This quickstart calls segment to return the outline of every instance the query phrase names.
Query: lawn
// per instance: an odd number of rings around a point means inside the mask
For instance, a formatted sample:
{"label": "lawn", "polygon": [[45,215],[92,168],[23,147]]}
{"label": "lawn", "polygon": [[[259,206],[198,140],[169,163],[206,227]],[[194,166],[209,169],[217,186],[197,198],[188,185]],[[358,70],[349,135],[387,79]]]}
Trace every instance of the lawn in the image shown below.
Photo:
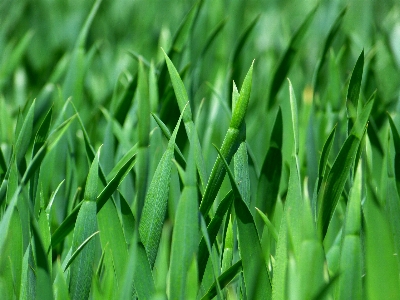
{"label": "lawn", "polygon": [[89,1],[1,0],[0,10],[0,296],[5,299],[400,299],[400,116],[400,3],[394,0],[342,1],[163,1],[95,0]]}

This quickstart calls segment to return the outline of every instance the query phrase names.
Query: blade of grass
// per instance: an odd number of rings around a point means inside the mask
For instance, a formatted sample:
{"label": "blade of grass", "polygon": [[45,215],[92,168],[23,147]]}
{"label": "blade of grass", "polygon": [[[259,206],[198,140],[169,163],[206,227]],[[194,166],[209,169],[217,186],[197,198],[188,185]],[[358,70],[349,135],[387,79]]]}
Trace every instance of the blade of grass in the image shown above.
{"label": "blade of grass", "polygon": [[198,206],[196,178],[196,171],[194,157],[194,147],[192,146],[189,153],[186,174],[184,182],[184,187],[178,205],[172,239],[171,251],[170,274],[170,288],[169,297],[172,299],[187,299],[188,293],[186,289],[187,285],[186,280],[190,265],[197,251],[199,242]]}
{"label": "blade of grass", "polygon": [[[72,249],[72,253],[78,250],[81,246],[91,235],[97,231],[97,224],[96,215],[97,211],[96,202],[99,177],[99,165],[100,147],[91,165],[87,179],[84,195],[84,201],[80,208],[76,221],[73,238]],[[83,249],[77,255],[70,268],[70,281],[69,288],[72,299],[84,299],[88,298],[90,292],[92,280],[95,255],[96,243],[95,239],[90,239]]]}
{"label": "blade of grass", "polygon": [[355,162],[355,157],[357,152],[363,135],[365,131],[366,126],[375,98],[375,94],[373,94],[359,115],[348,137],[344,143],[327,177],[322,184],[318,198],[318,218],[317,222],[319,233],[321,238],[324,239],[331,219],[334,211],[344,188],[345,183],[349,175],[349,171]]}
{"label": "blade of grass", "polygon": [[[232,189],[223,199],[220,203],[213,218],[207,227],[208,238],[211,245],[213,245],[216,239],[218,233],[221,227],[225,214],[230,210],[234,197]],[[199,280],[202,281],[206,267],[207,261],[209,257],[209,252],[207,249],[207,241],[203,235],[199,245],[198,258]]]}
{"label": "blade of grass", "polygon": [[136,187],[137,191],[136,204],[136,222],[139,224],[147,190],[149,167],[149,153],[148,149],[149,143],[150,121],[150,108],[147,75],[144,69],[142,61],[139,59],[138,88],[138,111],[137,109],[138,121],[137,131],[138,139],[138,149],[136,169]]}
{"label": "blade of grass", "polygon": [[348,122],[348,131],[349,133],[357,117],[358,100],[360,93],[364,62],[364,49],[358,58],[355,66],[353,70],[349,85],[346,99],[346,103]]}
{"label": "blade of grass", "polygon": [[313,83],[314,91],[314,95],[320,88],[320,80],[322,69],[328,54],[328,52],[333,42],[333,41],[338,33],[343,21],[344,16],[347,10],[347,5],[339,14],[336,18],[334,22],[329,31],[328,35],[325,40],[323,49],[322,54],[319,59],[317,63],[314,75]]}
{"label": "blade of grass", "polygon": [[[228,130],[225,136],[221,149],[222,156],[229,164],[238,146],[237,144],[240,132],[239,129],[243,122],[246,113],[251,91],[253,67],[253,64],[252,64],[244,80],[242,88],[240,92],[239,100],[237,101]],[[212,170],[200,207],[200,212],[206,217],[219,190],[225,175],[226,170],[224,166],[222,158],[217,157]]]}
{"label": "blade of grass", "polygon": [[[170,59],[164,51],[164,55],[175,93],[180,111],[183,115],[183,120],[188,138],[193,145],[194,149],[194,155],[198,172],[199,174],[202,191],[206,181],[206,172],[204,160],[198,135],[194,123],[192,119],[192,114],[189,103],[187,108],[184,110],[185,105],[189,100],[185,87],[180,77],[178,72]],[[192,134],[195,138],[191,139]]]}
{"label": "blade of grass", "polygon": [[340,257],[340,272],[339,281],[336,287],[336,295],[337,299],[362,299],[363,292],[362,281],[362,269],[363,259],[361,239],[361,212],[362,190],[362,165],[359,163],[355,176],[352,188],[351,189],[349,201],[347,208],[346,217],[344,227],[344,237],[343,239]]}
{"label": "blade of grass", "polygon": [[147,253],[151,268],[153,267],[157,254],[164,220],[167,208],[168,196],[172,165],[172,160],[174,157],[174,149],[175,141],[178,129],[183,116],[184,110],[183,110],[169,142],[168,146],[161,159],[154,174],[147,193],[142,213],[142,217],[139,226],[140,241],[143,243]]}
{"label": "blade of grass", "polygon": [[[258,180],[257,197],[256,206],[260,208],[260,211],[264,213],[272,219],[274,212],[276,203],[278,196],[283,163],[282,158],[283,121],[281,108],[279,107],[270,139],[270,145],[263,163],[259,179]],[[261,222],[257,222],[259,232],[262,233],[261,226]]]}
{"label": "blade of grass", "polygon": [[[218,277],[218,281],[221,288],[222,289],[223,289],[239,274],[242,269],[242,260],[240,260],[237,262],[222,274]],[[206,295],[205,295],[201,298],[202,300],[211,299],[217,296],[216,283],[214,283],[210,288],[207,293]]]}
{"label": "blade of grass", "polygon": [[270,110],[275,104],[277,100],[276,97],[290,69],[294,64],[293,63],[297,53],[301,47],[302,41],[313,19],[318,7],[318,4],[307,16],[299,28],[296,32],[291,39],[289,44],[285,52],[276,68],[272,77],[268,99],[267,109]]}
{"label": "blade of grass", "polygon": [[234,201],[234,205],[237,218],[238,228],[240,257],[241,255],[243,268],[246,290],[246,294],[249,299],[266,299],[270,298],[272,293],[270,280],[265,263],[259,238],[252,214],[241,196],[240,191],[235,181],[232,173],[227,162],[216,146],[219,155],[223,162],[228,174],[235,197]]}

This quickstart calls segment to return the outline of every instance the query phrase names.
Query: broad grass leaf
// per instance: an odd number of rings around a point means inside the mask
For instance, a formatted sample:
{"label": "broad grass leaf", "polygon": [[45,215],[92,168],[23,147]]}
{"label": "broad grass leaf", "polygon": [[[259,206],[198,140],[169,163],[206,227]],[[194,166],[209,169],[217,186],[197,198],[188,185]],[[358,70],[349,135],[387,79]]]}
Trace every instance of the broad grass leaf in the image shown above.
{"label": "broad grass leaf", "polygon": [[[253,67],[253,64],[252,64],[244,80],[240,93],[239,99],[235,106],[229,128],[225,136],[221,149],[222,156],[227,162],[229,164],[238,146],[237,144],[239,137],[240,130],[239,129],[243,122],[246,113],[251,91]],[[200,211],[203,216],[207,216],[208,213],[223,181],[226,171],[221,157],[217,157],[215,162],[202,199],[200,207]]]}
{"label": "broad grass leaf", "polygon": [[268,99],[267,109],[271,109],[275,105],[276,101],[276,97],[290,69],[294,64],[294,60],[298,51],[299,51],[304,37],[312,21],[317,10],[318,6],[316,6],[307,16],[299,28],[296,32],[291,39],[289,44],[285,51],[285,52],[276,68],[272,77]]}
{"label": "broad grass leaf", "polygon": [[160,161],[154,174],[147,193],[140,221],[139,228],[140,241],[143,243],[152,269],[157,255],[163,224],[167,209],[170,178],[171,176],[172,160],[174,157],[174,146],[177,133],[183,114],[181,114],[168,145],[167,149],[164,153]]}

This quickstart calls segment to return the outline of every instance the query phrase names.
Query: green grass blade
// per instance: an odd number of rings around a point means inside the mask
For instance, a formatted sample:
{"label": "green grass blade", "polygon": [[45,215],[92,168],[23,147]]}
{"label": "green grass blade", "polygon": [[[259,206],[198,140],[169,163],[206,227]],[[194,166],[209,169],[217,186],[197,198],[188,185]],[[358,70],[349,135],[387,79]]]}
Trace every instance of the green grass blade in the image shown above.
{"label": "green grass blade", "polygon": [[23,235],[20,215],[16,207],[14,208],[12,214],[10,222],[10,230],[1,234],[5,236],[6,241],[1,253],[0,260],[0,282],[2,294],[2,297],[11,299],[15,297],[20,298],[21,280],[21,276],[17,276],[23,273]]}
{"label": "green grass blade", "polygon": [[388,113],[388,117],[391,130],[393,139],[394,149],[395,150],[394,155],[394,173],[396,182],[397,190],[400,191],[400,136],[391,116]]}
{"label": "green grass blade", "polygon": [[[164,136],[169,140],[170,140],[171,136],[171,134],[168,128],[157,115],[152,113],[152,115],[157,124],[160,128]],[[182,167],[186,167],[186,160],[183,155],[181,151],[177,145],[175,143],[174,150],[175,148],[175,153],[178,154],[177,161]]]}
{"label": "green grass blade", "polygon": [[347,115],[349,124],[348,125],[348,130],[350,131],[357,117],[358,100],[360,93],[364,62],[364,49],[358,58],[355,66],[353,70],[348,89],[346,101]]}
{"label": "green grass blade", "polygon": [[64,268],[64,272],[66,271],[71,264],[79,254],[93,237],[99,233],[101,231],[96,231],[85,240],[83,241],[81,245],[79,245],[77,249],[73,252],[71,256],[68,260]]}
{"label": "green grass blade", "polygon": [[261,217],[268,229],[275,241],[278,241],[278,233],[274,226],[268,218],[262,211],[257,208],[256,209],[258,213]]}
{"label": "green grass blade", "polygon": [[178,121],[168,145],[167,149],[164,153],[158,165],[151,182],[146,197],[139,226],[140,241],[143,243],[147,253],[151,268],[153,267],[157,254],[164,220],[167,208],[168,201],[169,183],[171,175],[172,164],[172,160],[174,157],[174,149],[175,141],[178,129],[183,116],[184,110]]}
{"label": "green grass blade", "polygon": [[227,22],[227,18],[225,18],[216,25],[211,31],[207,38],[203,48],[201,52],[200,57],[204,57],[207,53],[213,43],[220,34],[225,26]]}
{"label": "green grass blade", "polygon": [[[242,269],[242,260],[240,260],[237,262],[222,274],[218,277],[219,286],[223,289],[231,282]],[[201,298],[202,300],[211,299],[218,295],[217,294],[216,283],[214,283],[210,288],[206,294]]]}
{"label": "green grass blade", "polygon": [[378,206],[374,195],[371,190],[367,197],[366,202],[363,207],[363,212],[365,220],[366,230],[366,242],[365,246],[366,256],[365,261],[366,271],[366,276],[365,287],[368,299],[396,299],[400,297],[399,263],[394,255],[395,251],[393,236],[389,223],[387,219],[388,216],[384,213],[384,209]]}
{"label": "green grass blade", "polygon": [[288,249],[287,226],[286,217],[284,213],[281,220],[279,232],[277,245],[276,250],[275,261],[273,267],[274,274],[272,278],[272,299],[275,300],[287,299],[287,291],[286,284],[288,276],[287,274],[288,262]]}
{"label": "green grass blade", "polygon": [[360,163],[356,172],[348,203],[344,228],[344,237],[343,239],[340,257],[340,272],[339,281],[337,285],[336,295],[337,299],[362,299],[363,292],[362,289],[362,274],[363,276],[362,263],[363,257],[361,239],[361,212],[362,190],[362,170]]}
{"label": "green grass blade", "polygon": [[294,64],[293,62],[300,48],[303,39],[312,21],[317,10],[318,6],[316,6],[307,16],[299,28],[293,36],[287,48],[278,65],[275,70],[274,75],[273,74],[268,99],[268,103],[267,108],[270,109],[274,106],[277,100],[276,97],[290,69]]}
{"label": "green grass blade", "polygon": [[[222,200],[219,205],[214,216],[211,221],[207,227],[208,239],[211,245],[215,242],[218,233],[222,225],[225,214],[230,210],[234,197],[232,189]],[[209,257],[209,251],[207,250],[207,246],[205,237],[203,236],[201,240],[199,245],[198,260],[199,276],[199,280],[202,281],[203,277],[206,267],[207,261]]]}
{"label": "green grass blade", "polygon": [[314,76],[313,84],[314,90],[314,95],[319,89],[320,91],[320,79],[323,66],[328,55],[328,52],[332,45],[333,41],[338,33],[343,21],[344,16],[347,10],[346,6],[339,14],[336,18],[334,22],[329,31],[328,35],[325,40],[323,49],[322,54],[320,57],[316,66],[316,70]]}
{"label": "green grass blade", "polygon": [[20,131],[17,139],[15,143],[15,152],[17,165],[20,170],[21,170],[21,164],[22,164],[29,146],[32,136],[34,116],[35,107],[35,103],[36,101],[34,100],[31,105],[24,120]]}
{"label": "green grass blade", "polygon": [[[10,221],[13,209],[15,208],[17,204],[18,196],[22,188],[28,181],[35,172],[40,165],[44,158],[47,153],[54,147],[61,137],[63,135],[74,118],[75,117],[71,117],[54,130],[45,143],[40,149],[28,166],[26,171],[24,175],[21,180],[21,184],[15,192],[13,197],[10,202],[0,222],[0,232],[7,232],[10,225]],[[1,235],[0,240],[0,253],[3,248],[5,241],[5,237]]]}
{"label": "green grass blade", "polygon": [[221,151],[216,147],[219,155],[223,161],[228,174],[235,197],[234,201],[234,205],[237,218],[238,227],[239,245],[240,253],[242,260],[244,276],[246,288],[246,294],[249,299],[266,299],[270,298],[272,294],[270,278],[266,267],[258,234],[253,217],[248,207],[244,201],[227,162],[222,155]]}
{"label": "green grass blade", "polygon": [[[198,135],[194,124],[192,118],[192,113],[190,107],[190,105],[184,110],[185,105],[188,103],[189,99],[184,85],[180,77],[178,72],[169,58],[164,51],[164,55],[175,93],[180,111],[183,115],[183,120],[185,127],[187,135],[190,141],[194,148],[194,153],[197,169],[200,177],[200,181],[202,188],[206,182],[206,172],[204,160]],[[192,140],[192,134],[194,137]]]}
{"label": "green grass blade", "polygon": [[255,17],[245,29],[238,39],[233,51],[232,60],[231,58],[232,76],[232,80],[238,82],[241,71],[240,56],[246,43],[249,39],[249,38],[255,27],[260,17],[260,14]]}
{"label": "green grass blade", "polygon": [[[72,263],[70,267],[70,279],[69,288],[71,299],[87,299],[89,295],[91,287],[92,278],[94,270],[95,248],[96,244],[95,239],[91,239],[78,255]],[[96,203],[93,201],[84,201],[79,211],[76,222],[73,239],[72,252],[75,252],[85,240],[97,231],[96,208]]]}
{"label": "green grass blade", "polygon": [[[126,158],[125,155],[109,174],[114,176],[103,190],[101,191],[96,200],[97,202],[97,211],[98,213],[101,209],[116,190],[122,181],[133,167],[135,161],[134,158],[136,151],[128,151]],[[59,243],[72,231],[76,221],[81,204],[80,202],[74,209],[55,231],[52,235],[51,244],[52,247],[56,246]],[[124,164],[120,165],[121,162],[125,162]],[[136,150],[135,146],[132,150]]]}
{"label": "green grass blade", "polygon": [[321,184],[323,181],[324,176],[326,176],[326,170],[329,163],[329,160],[328,162],[330,152],[335,138],[336,129],[336,125],[332,130],[324,144],[322,152],[319,163],[318,176],[318,186],[317,191],[319,191]]}
{"label": "green grass blade", "polygon": [[186,299],[188,295],[186,280],[191,263],[197,251],[199,242],[198,206],[196,178],[196,171],[194,159],[194,149],[192,146],[188,158],[189,162],[187,166],[186,174],[184,183],[185,185],[180,198],[177,209],[172,239],[170,269],[170,290],[169,297],[172,299]]}
{"label": "green grass blade", "polygon": [[46,299],[53,299],[52,282],[50,270],[49,266],[46,252],[40,235],[40,232],[32,218],[31,223],[32,234],[34,242],[34,250],[36,261],[36,267],[35,271],[36,279],[36,297]]}
{"label": "green grass blade", "polygon": [[[221,149],[222,156],[229,164],[233,156],[237,149],[237,144],[239,137],[239,129],[244,121],[244,119],[249,101],[251,91],[253,67],[253,64],[252,64],[244,80],[242,88],[240,92],[239,100],[237,102],[235,106],[229,128],[225,136]],[[200,207],[200,212],[206,217],[219,190],[225,175],[226,170],[224,167],[223,161],[221,157],[217,157],[212,170]]]}
{"label": "green grass blade", "polygon": [[[275,121],[270,140],[270,146],[263,163],[258,183],[256,207],[257,207],[270,218],[272,218],[274,213],[276,203],[278,196],[283,163],[282,152],[283,127],[282,110],[279,108]],[[257,222],[258,228],[260,229],[261,222]]]}
{"label": "green grass blade", "polygon": [[290,104],[292,122],[292,126],[294,139],[295,155],[297,156],[299,153],[299,129],[298,114],[297,103],[293,88],[293,87],[290,80],[288,79],[289,84]]}
{"label": "green grass blade", "polygon": [[138,101],[138,111],[137,109],[138,121],[137,131],[138,139],[138,149],[136,169],[136,186],[137,190],[136,205],[136,220],[139,222],[146,194],[148,182],[149,164],[149,152],[148,148],[149,144],[150,122],[150,109],[149,94],[147,78],[148,77],[144,69],[141,59],[139,62],[138,85],[138,93],[137,97]]}
{"label": "green grass blade", "polygon": [[374,94],[369,101],[365,105],[362,111],[359,115],[351,131],[349,136],[344,143],[326,179],[322,184],[318,198],[318,219],[317,223],[320,236],[322,239],[325,237],[328,227],[330,221],[344,187],[346,181],[349,175],[349,171],[355,162],[355,157],[359,147],[374,102]]}
{"label": "green grass blade", "polygon": [[[88,174],[84,195],[84,201],[80,208],[76,221],[73,239],[72,250],[73,254],[91,235],[97,231],[97,222],[96,217],[97,209],[96,200],[99,178],[99,163],[100,149],[99,149],[96,156],[93,161]],[[95,250],[96,244],[95,239],[91,239],[85,246],[72,263],[70,269],[70,283],[69,288],[72,299],[87,299],[89,295],[91,287],[93,273],[95,254]]]}

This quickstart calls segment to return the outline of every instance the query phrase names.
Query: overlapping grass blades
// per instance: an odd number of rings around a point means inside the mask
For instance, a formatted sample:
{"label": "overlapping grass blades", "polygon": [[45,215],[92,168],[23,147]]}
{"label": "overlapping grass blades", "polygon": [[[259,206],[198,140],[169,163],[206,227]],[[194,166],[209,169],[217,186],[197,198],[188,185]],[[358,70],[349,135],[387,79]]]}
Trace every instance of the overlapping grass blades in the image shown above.
{"label": "overlapping grass blades", "polygon": [[[238,140],[241,126],[244,121],[244,119],[249,101],[251,90],[253,68],[253,64],[252,64],[245,78],[241,89],[239,98],[235,106],[228,130],[225,136],[221,149],[222,156],[223,156],[229,164],[238,146]],[[222,158],[218,157],[215,162],[202,199],[200,207],[200,212],[205,216],[207,215],[217,194],[224,177],[226,171],[223,165]]]}

